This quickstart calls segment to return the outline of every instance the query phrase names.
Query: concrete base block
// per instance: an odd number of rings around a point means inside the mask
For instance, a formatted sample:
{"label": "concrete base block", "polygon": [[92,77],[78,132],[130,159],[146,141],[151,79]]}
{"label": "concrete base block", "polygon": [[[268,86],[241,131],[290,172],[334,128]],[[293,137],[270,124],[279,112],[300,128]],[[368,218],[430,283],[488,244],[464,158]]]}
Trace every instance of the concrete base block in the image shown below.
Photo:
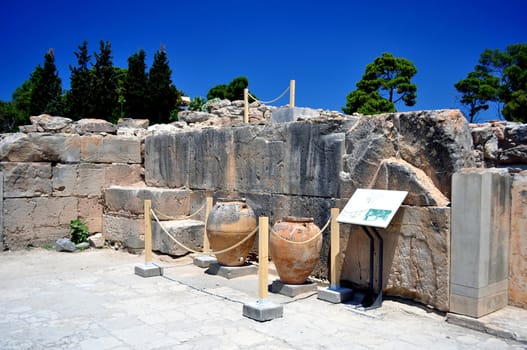
{"label": "concrete base block", "polygon": [[277,304],[273,302],[266,300],[259,300],[255,302],[243,305],[243,316],[250,318],[254,320],[262,322],[271,320],[277,318],[283,317],[283,305]]}
{"label": "concrete base block", "polygon": [[333,303],[340,303],[348,301],[353,299],[354,295],[353,289],[338,287],[339,288],[331,289],[333,288],[318,289],[318,299]]}
{"label": "concrete base block", "polygon": [[149,264],[139,264],[135,266],[135,274],[145,278],[148,277],[162,276],[163,274],[163,268],[159,266],[152,263],[147,263]]}
{"label": "concrete base block", "polygon": [[211,264],[217,263],[217,261],[216,257],[208,255],[198,255],[200,256],[195,256],[193,259],[193,264],[201,268],[209,268]]}
{"label": "concrete base block", "polygon": [[285,284],[279,280],[275,280],[271,285],[270,290],[273,293],[281,294],[290,297],[295,297],[300,294],[306,293],[313,292],[317,291],[317,287],[316,283],[311,282],[307,282],[303,284],[296,285],[290,284]]}
{"label": "concrete base block", "polygon": [[258,270],[257,266],[253,265],[247,265],[231,267],[232,266],[224,266],[217,263],[213,263],[205,272],[212,275],[217,275],[229,279],[251,275],[256,274]]}

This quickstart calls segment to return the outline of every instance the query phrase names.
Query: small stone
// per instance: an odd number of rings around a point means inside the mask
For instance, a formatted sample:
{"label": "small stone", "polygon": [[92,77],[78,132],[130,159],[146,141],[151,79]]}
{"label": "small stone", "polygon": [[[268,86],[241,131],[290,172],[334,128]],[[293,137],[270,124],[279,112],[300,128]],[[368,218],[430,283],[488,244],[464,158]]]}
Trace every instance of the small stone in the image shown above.
{"label": "small stone", "polygon": [[90,247],[90,243],[88,242],[82,242],[77,244],[76,243],[75,247],[80,250],[82,250],[86,249]]}
{"label": "small stone", "polygon": [[103,236],[102,233],[96,233],[88,238],[88,243],[89,241],[90,246],[97,248],[103,248],[105,241]]}
{"label": "small stone", "polygon": [[69,252],[73,252],[76,250],[76,246],[75,245],[70,239],[66,238],[63,238],[56,241],[56,251],[60,252],[62,251]]}

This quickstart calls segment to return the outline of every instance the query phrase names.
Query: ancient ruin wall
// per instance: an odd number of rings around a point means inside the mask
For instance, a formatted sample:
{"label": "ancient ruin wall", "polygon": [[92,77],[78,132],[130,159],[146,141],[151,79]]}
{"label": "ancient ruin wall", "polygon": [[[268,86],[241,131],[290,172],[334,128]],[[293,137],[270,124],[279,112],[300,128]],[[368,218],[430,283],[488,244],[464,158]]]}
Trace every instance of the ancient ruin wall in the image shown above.
{"label": "ancient ruin wall", "polygon": [[[92,232],[103,232],[107,240],[124,244],[128,237],[139,237],[143,234],[142,199],[151,198],[162,211],[187,215],[202,206],[205,195],[247,197],[257,214],[270,216],[271,223],[287,215],[313,216],[320,227],[325,223],[333,206],[342,208],[356,188],[373,188],[407,190],[409,194],[389,229],[382,233],[386,243],[383,282],[385,292],[417,300],[443,310],[448,309],[450,209],[450,179],[453,173],[465,167],[501,164],[501,160],[512,162],[504,150],[514,148],[514,165],[523,166],[521,148],[526,127],[501,123],[469,127],[460,113],[453,110],[398,113],[375,116],[344,116],[337,113],[314,113],[317,117],[290,123],[270,124],[268,109],[254,105],[251,109],[251,125],[241,125],[241,113],[229,110],[230,115],[220,115],[233,106],[227,104],[211,114],[185,114],[183,120],[172,125],[150,127],[147,132],[144,124],[113,126],[101,121],[80,121],[75,123],[59,118],[33,118],[31,126],[23,128],[24,133],[3,135],[0,141],[0,162],[4,175],[4,225],[0,238],[5,248],[14,249],[47,243],[68,235],[69,220],[79,217],[87,221]],[[359,284],[368,284],[368,245],[365,236],[349,225],[342,225],[341,234],[342,279]],[[326,231],[320,263],[314,274],[320,277],[327,277],[328,236]],[[526,295],[527,289],[521,268],[517,273],[516,295]],[[520,251],[514,255],[519,267],[527,261],[527,255]],[[517,239],[526,242],[524,228],[520,222]],[[494,130],[502,130],[502,138],[490,136]],[[503,146],[495,152],[488,152],[495,144]],[[519,206],[520,215],[525,212],[525,206]]]}

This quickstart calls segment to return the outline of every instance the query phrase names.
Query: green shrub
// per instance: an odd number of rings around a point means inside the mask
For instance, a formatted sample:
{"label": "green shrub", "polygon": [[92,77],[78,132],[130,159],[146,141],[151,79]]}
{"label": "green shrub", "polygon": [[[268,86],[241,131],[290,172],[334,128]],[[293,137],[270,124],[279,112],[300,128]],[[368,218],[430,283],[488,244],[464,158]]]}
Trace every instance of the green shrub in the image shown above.
{"label": "green shrub", "polygon": [[71,220],[70,223],[70,229],[71,239],[73,243],[78,244],[83,242],[87,242],[89,231],[88,227],[84,224],[77,218],[78,219]]}

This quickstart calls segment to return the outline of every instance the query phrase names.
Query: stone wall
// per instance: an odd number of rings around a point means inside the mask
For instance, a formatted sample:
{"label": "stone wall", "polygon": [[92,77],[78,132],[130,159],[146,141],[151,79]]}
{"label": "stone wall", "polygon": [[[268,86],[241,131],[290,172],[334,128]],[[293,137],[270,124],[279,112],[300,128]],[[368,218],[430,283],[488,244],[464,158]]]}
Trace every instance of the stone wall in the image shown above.
{"label": "stone wall", "polygon": [[[271,224],[288,215],[311,216],[321,228],[327,221],[332,206],[342,209],[357,188],[393,189],[409,191],[402,207],[386,230],[379,230],[385,242],[383,288],[386,294],[413,299],[441,310],[448,310],[450,281],[450,208],[452,175],[464,168],[503,165],[520,169],[527,165],[522,153],[527,143],[524,125],[497,123],[469,125],[458,110],[423,111],[366,116],[346,116],[336,112],[304,109],[287,110],[278,118],[271,117],[275,108],[251,103],[249,125],[242,124],[243,103],[222,101],[206,112],[183,112],[179,122],[148,127],[148,121],[125,120],[116,125],[96,120],[71,121],[65,118],[44,116],[32,117],[32,124],[21,128],[21,133],[0,136],[0,170],[3,174],[3,230],[0,237],[5,249],[18,249],[31,245],[44,245],[69,234],[69,221],[78,217],[87,222],[91,232],[102,232],[108,242],[124,245],[129,238],[141,239],[144,233],[142,200],[151,199],[156,210],[169,214],[162,219],[180,234],[168,216],[185,216],[198,210],[204,204],[206,195],[246,197],[257,214],[269,216]],[[523,248],[527,239],[523,219],[527,206],[523,201],[524,174],[515,175],[512,210],[515,214],[517,230],[511,234],[510,292],[512,304],[525,306],[527,257]],[[341,280],[358,285],[368,285],[369,244],[361,230],[350,225],[341,225]],[[187,221],[180,226],[190,233],[180,238],[198,249],[203,229],[201,212],[192,222]],[[329,230],[324,233],[323,247],[314,276],[327,279],[329,243]],[[153,243],[157,250],[176,255],[185,252],[161,240]],[[154,224],[155,234],[159,236],[159,227]]]}
{"label": "stone wall", "polygon": [[[385,292],[415,299],[443,310],[448,308],[449,273],[448,264],[450,259],[449,236],[451,177],[456,171],[475,165],[470,130],[464,118],[458,111],[446,110],[359,117],[355,116],[313,117],[298,122],[189,130],[173,133],[147,135],[145,142],[145,179],[147,185],[174,188],[184,187],[194,190],[214,192],[216,196],[245,196],[257,215],[269,216],[272,224],[287,215],[312,216],[321,228],[329,218],[330,207],[335,206],[342,208],[357,188],[372,188],[405,190],[410,193],[405,200],[406,209],[397,223],[381,233],[388,243],[387,252],[393,258],[385,260]],[[343,278],[359,284],[367,284],[369,276],[362,275],[361,268],[368,265],[368,245],[360,235],[352,234],[350,239],[344,238]],[[329,249],[329,232],[325,232],[321,260],[314,273],[318,277],[327,278],[327,260]],[[406,259],[405,254],[409,254],[414,258]]]}
{"label": "stone wall", "polygon": [[134,184],[143,182],[142,139],[136,136],[116,136],[116,126],[106,122],[93,120],[85,120],[74,123],[66,118],[43,116],[32,118],[33,125],[22,128],[27,133],[2,134],[0,141],[0,170],[3,174],[3,249],[19,249],[31,246],[52,245],[58,238],[69,237],[70,221],[79,218],[87,224],[91,233],[103,232],[103,189],[115,184]]}

